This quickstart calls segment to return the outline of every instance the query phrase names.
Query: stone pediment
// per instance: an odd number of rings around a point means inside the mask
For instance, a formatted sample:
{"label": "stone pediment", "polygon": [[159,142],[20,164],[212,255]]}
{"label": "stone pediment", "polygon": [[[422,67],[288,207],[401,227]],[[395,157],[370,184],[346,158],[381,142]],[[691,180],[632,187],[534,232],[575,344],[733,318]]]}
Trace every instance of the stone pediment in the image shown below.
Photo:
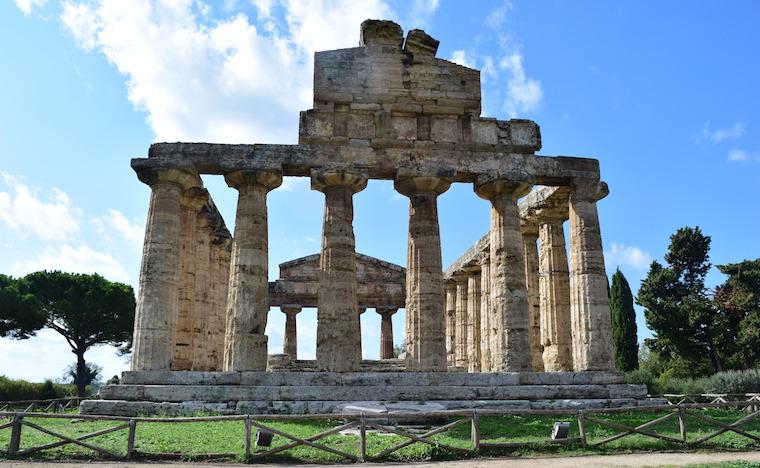
{"label": "stone pediment", "polygon": [[[382,307],[397,308],[403,308],[405,303],[405,283],[406,269],[398,265],[369,256],[357,253],[356,258],[357,284],[357,302],[359,307],[368,308],[378,308]],[[269,283],[270,306],[291,305],[299,305],[305,307],[313,307],[317,305],[320,265],[320,254],[313,254],[280,264],[280,275],[277,281]]]}
{"label": "stone pediment", "polygon": [[[369,256],[363,254],[357,253],[356,268],[358,281],[374,281],[403,282],[404,280],[406,271],[404,267]],[[285,262],[280,264],[280,279],[311,281],[318,281],[320,265],[320,254],[314,254]]]}

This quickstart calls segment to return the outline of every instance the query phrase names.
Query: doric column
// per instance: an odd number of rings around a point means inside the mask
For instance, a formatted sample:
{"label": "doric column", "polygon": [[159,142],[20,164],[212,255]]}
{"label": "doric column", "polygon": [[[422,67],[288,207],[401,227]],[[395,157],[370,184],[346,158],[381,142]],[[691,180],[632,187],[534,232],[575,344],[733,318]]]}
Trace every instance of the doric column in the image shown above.
{"label": "doric column", "polygon": [[468,285],[468,281],[466,276],[456,276],[456,306],[455,335],[456,339],[455,354],[455,365],[458,367],[467,367],[467,327]]}
{"label": "doric column", "polygon": [[375,308],[376,312],[381,316],[381,329],[380,352],[380,359],[394,359],[393,340],[393,331],[392,316],[399,310],[395,308]]}
{"label": "doric column", "polygon": [[336,372],[358,371],[360,363],[360,336],[356,333],[358,320],[357,305],[356,262],[355,241],[353,229],[353,194],[366,188],[367,177],[363,174],[337,170],[312,170],[311,179],[312,189],[325,193],[325,204],[320,265],[320,276],[318,296],[318,313],[316,363],[320,370]]}
{"label": "doric column", "polygon": [[267,338],[265,331],[269,308],[268,291],[268,222],[266,198],[269,191],[279,186],[283,182],[281,173],[274,171],[235,171],[224,176],[227,184],[239,191],[235,224],[229,282],[227,323],[225,341],[224,371],[240,371],[267,370]]}
{"label": "doric column", "polygon": [[562,216],[541,213],[543,216],[540,228],[540,241],[541,245],[540,266],[541,341],[544,347],[543,354],[544,369],[549,372],[570,371],[573,367],[571,345],[570,304],[569,275]]}
{"label": "doric column", "polygon": [[362,334],[361,323],[361,317],[364,312],[366,312],[366,308],[362,307],[358,307],[357,310],[356,333],[358,337],[358,345],[357,349],[358,357],[360,363],[363,358],[363,346],[361,334]]}
{"label": "doric column", "polygon": [[227,309],[232,248],[232,238],[225,228],[222,232],[215,232],[212,236],[212,265],[214,265],[212,277],[214,284],[210,292],[213,296],[213,306],[211,322],[211,333],[209,339],[211,343],[211,351],[209,355],[213,370],[220,371],[224,370],[224,354],[228,307]]}
{"label": "doric column", "polygon": [[284,305],[279,308],[286,315],[285,330],[283,341],[283,354],[289,355],[290,362],[295,362],[297,359],[297,315],[302,309],[302,307],[297,305]]}
{"label": "doric column", "polygon": [[479,258],[479,263],[481,271],[480,280],[480,291],[481,303],[480,307],[481,327],[481,372],[492,372],[493,368],[492,357],[494,346],[494,334],[493,319],[490,304],[490,252],[481,255]]}
{"label": "doric column", "polygon": [[539,272],[539,260],[537,244],[538,234],[537,226],[523,223],[522,228],[523,243],[525,254],[525,266],[526,284],[528,296],[529,326],[529,338],[531,353],[531,365],[533,371],[543,371],[544,367],[542,355],[540,301]]}
{"label": "doric column", "polygon": [[211,293],[211,275],[214,267],[211,263],[211,230],[208,217],[209,211],[208,207],[209,199],[208,192],[204,189],[190,189],[197,194],[192,202],[198,206],[195,211],[194,234],[195,246],[191,254],[194,258],[194,270],[192,292],[192,309],[190,317],[190,342],[192,346],[191,353],[192,359],[190,369],[207,371],[213,370],[209,355],[213,342],[210,338],[210,333],[214,324],[213,297]]}
{"label": "doric column", "polygon": [[455,351],[456,349],[456,288],[457,290],[456,282],[450,279],[445,282],[446,300],[446,337],[447,365],[450,367],[456,365]]}
{"label": "doric column", "polygon": [[200,179],[196,173],[178,169],[150,170],[145,169],[138,171],[138,179],[151,186],[152,190],[144,243],[133,338],[133,350],[131,364],[131,369],[135,371],[152,370],[169,370],[173,352],[173,340],[175,321],[178,310],[178,291],[181,237],[181,213],[180,198],[184,189],[202,185]]}
{"label": "doric column", "polygon": [[480,273],[476,271],[471,271],[468,277],[467,336],[467,348],[468,372],[481,372],[481,309]]}
{"label": "doric column", "polygon": [[170,368],[174,370],[190,370],[194,368],[195,347],[196,309],[201,304],[196,304],[196,275],[203,274],[200,270],[206,267],[203,256],[204,252],[196,243],[199,238],[198,225],[198,213],[208,200],[208,193],[204,188],[194,187],[185,191],[180,198],[180,229],[181,235],[177,317],[175,318],[173,356]]}
{"label": "doric column", "polygon": [[531,362],[528,325],[528,307],[524,268],[524,255],[517,202],[518,198],[528,193],[531,184],[480,176],[474,190],[480,197],[491,201],[490,255],[491,259],[491,306],[494,316],[498,316],[498,341],[502,351],[492,357],[495,372],[519,372],[531,370]]}
{"label": "doric column", "polygon": [[607,195],[608,190],[606,184],[597,180],[590,181],[576,180],[573,185],[569,200],[570,240],[571,263],[570,267],[571,315],[573,339],[573,362],[575,371],[608,371],[614,369],[611,333],[611,321],[607,291],[607,283],[596,201]]}
{"label": "doric column", "polygon": [[406,366],[408,370],[429,371],[446,371],[445,314],[445,302],[442,271],[441,248],[437,206],[437,197],[449,188],[450,182],[442,178],[422,176],[400,176],[394,181],[396,190],[409,198],[409,228],[406,282]]}

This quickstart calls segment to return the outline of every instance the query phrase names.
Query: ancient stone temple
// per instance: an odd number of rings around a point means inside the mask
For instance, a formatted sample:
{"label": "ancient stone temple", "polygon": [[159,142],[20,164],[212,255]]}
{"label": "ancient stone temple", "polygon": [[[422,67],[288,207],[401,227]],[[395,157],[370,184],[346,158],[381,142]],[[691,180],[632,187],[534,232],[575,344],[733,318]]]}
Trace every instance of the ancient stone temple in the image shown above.
{"label": "ancient stone temple", "polygon": [[[532,120],[499,120],[481,116],[480,72],[436,57],[439,42],[419,29],[404,35],[394,22],[369,20],[361,24],[359,47],[315,53],[313,108],[301,113],[298,145],[248,144],[162,143],[151,145],[148,157],[131,160],[138,177],[152,192],[144,245],[131,370],[124,373],[121,384],[103,387],[100,400],[82,402],[82,412],[129,414],[202,408],[223,412],[338,412],[359,401],[376,408],[423,401],[437,408],[503,407],[529,408],[636,405],[647,395],[644,386],[626,385],[613,368],[607,283],[596,203],[608,193],[596,159],[535,155],[541,147],[540,129]],[[278,280],[269,283],[268,260],[267,193],[280,185],[284,177],[309,177],[312,189],[325,194],[321,252],[281,264]],[[410,200],[406,268],[355,252],[353,195],[365,188],[369,179],[393,180],[395,189]],[[489,232],[444,272],[442,263],[437,198],[453,184],[468,184],[491,208]],[[233,232],[230,236],[199,175],[218,174],[239,194]],[[299,360],[296,342],[296,317],[303,307],[318,308],[316,360]],[[271,306],[287,315],[283,353],[269,356],[265,329]],[[360,315],[372,307],[382,318],[381,343],[361,343]],[[401,360],[393,357],[392,314],[405,309],[405,351]],[[362,346],[380,346],[380,361],[362,361]],[[570,236],[565,240],[563,223],[568,222]]]}

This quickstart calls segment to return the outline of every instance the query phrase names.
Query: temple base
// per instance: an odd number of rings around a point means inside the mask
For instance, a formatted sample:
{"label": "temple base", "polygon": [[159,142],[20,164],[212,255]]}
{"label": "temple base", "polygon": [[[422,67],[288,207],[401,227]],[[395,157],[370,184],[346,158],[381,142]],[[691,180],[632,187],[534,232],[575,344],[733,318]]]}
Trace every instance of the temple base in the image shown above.
{"label": "temple base", "polygon": [[592,408],[637,406],[659,404],[663,401],[647,399],[646,386],[625,384],[623,374],[598,372],[526,373],[492,373],[372,372],[339,373],[317,372],[209,372],[167,371],[163,372],[125,372],[120,385],[105,385],[100,392],[101,400],[84,400],[79,409],[84,414],[106,414],[132,416],[140,414],[186,414],[201,410],[224,414],[287,414],[359,412],[382,413],[401,411],[436,411],[450,409],[524,409]]}

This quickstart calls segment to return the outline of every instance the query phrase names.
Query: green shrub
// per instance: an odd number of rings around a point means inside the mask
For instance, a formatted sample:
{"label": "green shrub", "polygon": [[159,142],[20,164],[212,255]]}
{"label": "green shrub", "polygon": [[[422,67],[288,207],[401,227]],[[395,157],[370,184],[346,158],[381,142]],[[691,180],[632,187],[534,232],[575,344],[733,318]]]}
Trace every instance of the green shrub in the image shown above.
{"label": "green shrub", "polygon": [[672,376],[669,372],[665,372],[656,379],[652,379],[651,384],[647,381],[641,381],[645,378],[638,375],[642,371],[631,372],[626,375],[626,381],[632,383],[646,383],[651,394],[695,394],[718,393],[755,393],[760,392],[760,368],[741,371],[726,371],[714,374],[710,376],[693,378],[683,378]]}
{"label": "green shrub", "polygon": [[755,393],[760,392],[760,369],[752,369],[743,371],[727,371],[716,374],[709,378],[708,393]]}
{"label": "green shrub", "polygon": [[43,383],[34,383],[18,379],[13,379],[0,375],[0,401],[37,400],[68,397],[76,395],[76,390],[74,386],[69,384],[55,384],[48,380]]}
{"label": "green shrub", "polygon": [[631,384],[645,384],[648,390],[648,393],[653,394],[660,393],[657,384],[657,379],[651,370],[641,368],[625,373],[625,382]]}

